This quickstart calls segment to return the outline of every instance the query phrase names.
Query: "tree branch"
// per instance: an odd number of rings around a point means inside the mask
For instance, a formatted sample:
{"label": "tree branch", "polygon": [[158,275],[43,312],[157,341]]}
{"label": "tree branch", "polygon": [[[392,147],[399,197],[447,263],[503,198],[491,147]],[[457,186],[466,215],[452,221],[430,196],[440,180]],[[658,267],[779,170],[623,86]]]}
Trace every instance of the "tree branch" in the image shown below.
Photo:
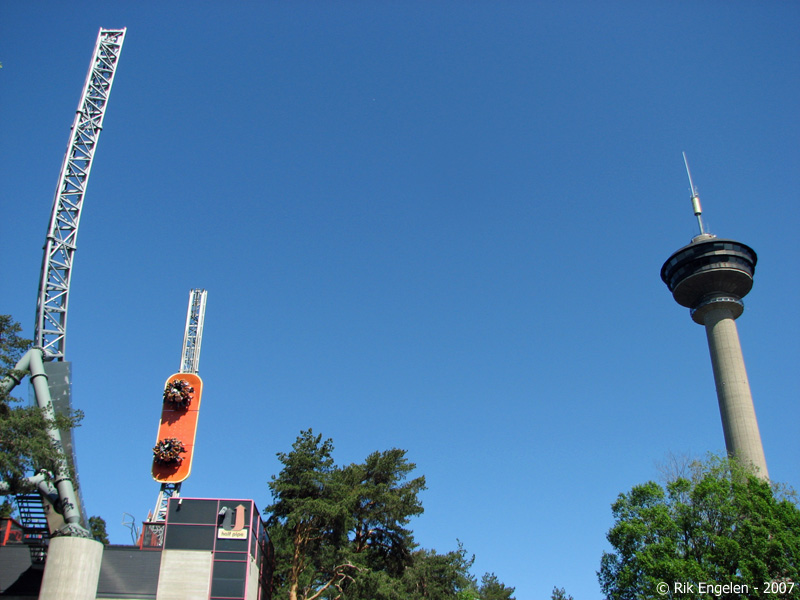
{"label": "tree branch", "polygon": [[332,577],[319,589],[311,596],[306,598],[305,600],[315,600],[331,586],[335,584],[339,579],[339,582],[349,578],[350,580],[354,579],[344,572],[344,568],[351,568],[357,571],[362,570],[358,567],[348,562],[349,563],[344,563],[335,567]]}

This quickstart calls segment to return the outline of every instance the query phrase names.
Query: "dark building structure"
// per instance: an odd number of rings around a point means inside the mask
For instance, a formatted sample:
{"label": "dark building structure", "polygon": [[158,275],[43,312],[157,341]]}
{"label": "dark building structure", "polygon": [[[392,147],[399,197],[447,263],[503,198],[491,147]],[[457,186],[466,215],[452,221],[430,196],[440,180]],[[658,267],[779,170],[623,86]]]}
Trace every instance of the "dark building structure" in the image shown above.
{"label": "dark building structure", "polygon": [[[110,600],[269,600],[272,566],[272,547],[255,503],[250,500],[171,498],[165,523],[146,523],[138,546],[108,546],[104,548],[96,598]],[[0,598],[27,600],[38,597],[43,573],[43,566],[33,564],[28,546],[24,540],[24,530],[13,518],[0,522]]]}

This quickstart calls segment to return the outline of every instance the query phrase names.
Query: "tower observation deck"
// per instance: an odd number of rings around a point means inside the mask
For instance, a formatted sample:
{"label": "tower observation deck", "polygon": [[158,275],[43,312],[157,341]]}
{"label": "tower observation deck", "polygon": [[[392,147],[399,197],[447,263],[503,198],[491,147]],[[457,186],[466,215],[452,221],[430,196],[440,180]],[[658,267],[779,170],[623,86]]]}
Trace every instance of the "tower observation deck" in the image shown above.
{"label": "tower observation deck", "polygon": [[[753,249],[737,241],[719,238],[704,231],[701,221],[701,234],[692,239],[691,243],[672,254],[662,267],[661,276],[677,303],[690,309],[691,318],[697,323],[705,326],[715,381],[727,452],[744,463],[755,467],[758,476],[768,480],[768,472],[735,320],[744,312],[742,299],[752,288],[757,255]],[[699,199],[692,185],[695,213],[700,221]]]}

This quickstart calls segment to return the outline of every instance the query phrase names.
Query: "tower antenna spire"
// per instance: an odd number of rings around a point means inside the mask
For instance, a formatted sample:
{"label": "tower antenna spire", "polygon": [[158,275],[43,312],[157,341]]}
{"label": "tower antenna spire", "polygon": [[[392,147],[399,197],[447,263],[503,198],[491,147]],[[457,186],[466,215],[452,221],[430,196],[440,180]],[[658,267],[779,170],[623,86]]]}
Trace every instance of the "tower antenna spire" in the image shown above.
{"label": "tower antenna spire", "polygon": [[706,233],[702,218],[702,209],[698,192],[696,187],[694,186],[687,158],[686,153],[682,152],[683,157],[689,181],[692,194],[691,198],[694,214],[696,216],[700,230],[700,234],[702,235]]}

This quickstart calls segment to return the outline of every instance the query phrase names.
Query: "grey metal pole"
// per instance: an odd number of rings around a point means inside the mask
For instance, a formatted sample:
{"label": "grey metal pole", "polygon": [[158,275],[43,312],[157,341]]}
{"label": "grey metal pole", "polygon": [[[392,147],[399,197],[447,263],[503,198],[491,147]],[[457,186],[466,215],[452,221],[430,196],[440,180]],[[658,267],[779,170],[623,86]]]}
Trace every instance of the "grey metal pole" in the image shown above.
{"label": "grey metal pole", "polygon": [[[61,512],[67,524],[60,534],[81,537],[90,537],[89,532],[80,525],[81,517],[74,488],[66,459],[63,455],[63,446],[59,430],[55,425],[55,416],[46,374],[44,368],[42,350],[37,347],[28,351],[14,367],[14,371],[21,373],[29,373],[38,406],[43,412],[50,425],[46,430],[54,446],[62,455],[58,461],[54,484],[58,493]],[[5,391],[9,391],[21,382],[21,377],[7,376],[0,384]]]}

